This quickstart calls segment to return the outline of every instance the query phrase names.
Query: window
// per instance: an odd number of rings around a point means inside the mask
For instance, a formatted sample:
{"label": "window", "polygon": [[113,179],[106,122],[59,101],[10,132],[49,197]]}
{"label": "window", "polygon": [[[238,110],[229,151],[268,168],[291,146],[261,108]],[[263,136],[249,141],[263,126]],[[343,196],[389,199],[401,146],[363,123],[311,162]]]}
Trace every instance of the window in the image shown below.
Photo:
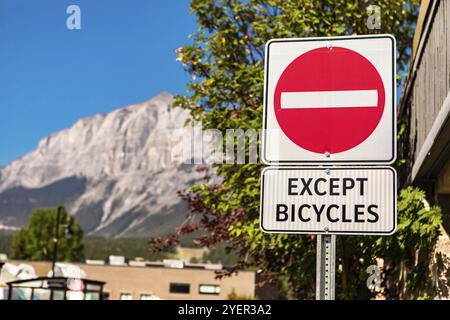
{"label": "window", "polygon": [[64,296],[65,294],[64,290],[53,290],[53,300],[64,300]]}
{"label": "window", "polygon": [[104,291],[102,294],[102,300],[109,300],[111,293],[107,291]]}
{"label": "window", "polygon": [[91,292],[93,293],[86,293],[85,298],[85,300],[99,300],[100,298],[100,294],[96,292]]}
{"label": "window", "polygon": [[176,293],[189,294],[190,292],[190,284],[182,283],[170,283],[170,293]]}
{"label": "window", "polygon": [[199,293],[201,294],[205,294],[216,295],[220,294],[220,286],[218,285],[202,284],[200,285],[199,286]]}
{"label": "window", "polygon": [[132,296],[131,293],[121,293],[120,296],[120,300],[132,300]]}

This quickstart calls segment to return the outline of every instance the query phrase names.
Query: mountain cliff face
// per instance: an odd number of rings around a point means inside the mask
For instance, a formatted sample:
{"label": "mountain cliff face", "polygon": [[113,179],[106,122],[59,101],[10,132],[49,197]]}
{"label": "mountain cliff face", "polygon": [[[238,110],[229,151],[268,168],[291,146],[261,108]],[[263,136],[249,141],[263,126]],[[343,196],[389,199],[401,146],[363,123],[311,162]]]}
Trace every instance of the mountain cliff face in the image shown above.
{"label": "mountain cliff face", "polygon": [[40,207],[48,207],[64,204],[70,213],[75,214],[87,234],[121,237],[151,236],[173,231],[173,227],[182,221],[186,214],[186,205],[177,195],[177,191],[187,188],[201,178],[194,165],[181,164],[170,159],[176,150],[172,133],[176,130],[182,129],[188,115],[187,111],[177,108],[171,108],[173,97],[167,93],[163,93],[143,103],[121,108],[104,115],[97,115],[77,121],[72,127],[46,137],[39,144],[37,149],[8,165],[0,170],[0,223],[4,228],[24,226],[33,209]]}

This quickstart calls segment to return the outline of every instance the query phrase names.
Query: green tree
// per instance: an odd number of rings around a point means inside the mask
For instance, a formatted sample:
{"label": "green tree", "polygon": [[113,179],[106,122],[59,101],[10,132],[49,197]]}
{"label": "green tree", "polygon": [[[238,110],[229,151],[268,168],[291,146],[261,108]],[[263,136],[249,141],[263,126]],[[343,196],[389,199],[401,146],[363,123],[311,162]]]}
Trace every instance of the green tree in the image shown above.
{"label": "green tree", "polygon": [[[398,70],[404,72],[408,63],[418,8],[419,0],[408,1],[394,0],[377,1],[381,14],[381,30],[369,30],[366,24],[369,15],[367,2],[356,0],[347,1],[329,0],[316,1],[310,0],[191,0],[191,11],[196,17],[199,28],[191,37],[192,43],[178,49],[178,59],[192,78],[187,87],[187,94],[176,97],[175,106],[190,110],[193,120],[201,122],[204,129],[220,129],[225,136],[225,129],[260,129],[262,122],[264,67],[264,45],[269,39],[277,38],[348,35],[352,34],[383,33],[394,34],[397,40]],[[313,298],[315,283],[315,236],[301,236],[281,234],[271,235],[262,233],[259,228],[259,193],[261,165],[250,164],[242,165],[224,164],[214,166],[215,172],[222,177],[222,182],[213,184],[207,181],[194,187],[184,195],[190,206],[192,215],[201,215],[199,222],[185,225],[177,230],[176,234],[163,238],[153,238],[150,242],[153,250],[159,250],[177,243],[181,234],[204,228],[207,232],[195,241],[200,245],[210,246],[224,242],[239,253],[239,260],[234,268],[258,267],[266,281],[276,281],[282,277],[287,282],[291,298]],[[424,195],[416,190],[409,189],[401,193],[403,207],[399,207],[400,223],[398,231],[394,237],[338,237],[338,280],[337,298],[368,298],[373,295],[366,286],[366,267],[375,263],[377,258],[386,258],[388,264],[398,271],[401,264],[410,260],[411,254],[424,246],[432,245],[438,232],[440,213],[436,207],[424,212],[417,201],[410,207],[411,196]],[[398,272],[390,272],[383,283],[387,297],[398,298],[403,291],[417,297],[429,288],[427,284],[414,280],[415,287],[408,286],[413,278],[422,279],[428,270],[409,263],[407,281],[401,282],[398,278]],[[414,231],[414,240],[404,242],[410,231]]]}
{"label": "green tree", "polygon": [[[37,209],[29,218],[28,226],[18,231],[13,237],[12,241],[11,256],[15,259],[51,261],[53,257],[54,247],[54,239],[56,234],[57,208],[51,209]],[[57,261],[79,261],[83,260],[83,246],[82,241],[83,233],[77,220],[72,215],[68,215],[62,206],[59,224],[59,229],[58,254]]]}

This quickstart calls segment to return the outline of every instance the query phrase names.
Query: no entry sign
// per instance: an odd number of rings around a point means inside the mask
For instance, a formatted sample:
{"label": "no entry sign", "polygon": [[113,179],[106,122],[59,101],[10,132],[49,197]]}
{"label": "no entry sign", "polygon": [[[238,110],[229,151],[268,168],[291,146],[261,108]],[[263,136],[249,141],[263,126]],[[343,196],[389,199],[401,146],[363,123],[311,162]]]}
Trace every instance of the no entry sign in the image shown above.
{"label": "no entry sign", "polygon": [[396,148],[395,101],[395,39],[388,35],[326,38],[284,39],[269,41],[266,46],[266,70],[264,111],[263,160],[266,164],[283,163],[360,163],[387,164],[395,161]]}
{"label": "no entry sign", "polygon": [[268,167],[263,170],[262,176],[260,222],[263,231],[273,233],[337,234],[362,235],[388,235],[394,233],[396,226],[396,171],[389,167],[362,167],[316,168]]}

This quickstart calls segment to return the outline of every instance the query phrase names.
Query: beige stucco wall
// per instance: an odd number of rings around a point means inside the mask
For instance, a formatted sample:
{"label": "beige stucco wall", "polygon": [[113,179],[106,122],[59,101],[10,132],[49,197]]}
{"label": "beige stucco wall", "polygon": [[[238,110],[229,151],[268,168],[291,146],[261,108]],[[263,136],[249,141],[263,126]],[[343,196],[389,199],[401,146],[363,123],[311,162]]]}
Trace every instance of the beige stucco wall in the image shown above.
{"label": "beige stucco wall", "polygon": [[449,158],[447,162],[437,177],[436,188],[436,193],[450,195],[450,160]]}
{"label": "beige stucco wall", "polygon": [[441,234],[437,242],[431,266],[433,279],[432,279],[437,290],[437,294],[436,299],[450,299],[450,237],[442,227],[441,229]]}

